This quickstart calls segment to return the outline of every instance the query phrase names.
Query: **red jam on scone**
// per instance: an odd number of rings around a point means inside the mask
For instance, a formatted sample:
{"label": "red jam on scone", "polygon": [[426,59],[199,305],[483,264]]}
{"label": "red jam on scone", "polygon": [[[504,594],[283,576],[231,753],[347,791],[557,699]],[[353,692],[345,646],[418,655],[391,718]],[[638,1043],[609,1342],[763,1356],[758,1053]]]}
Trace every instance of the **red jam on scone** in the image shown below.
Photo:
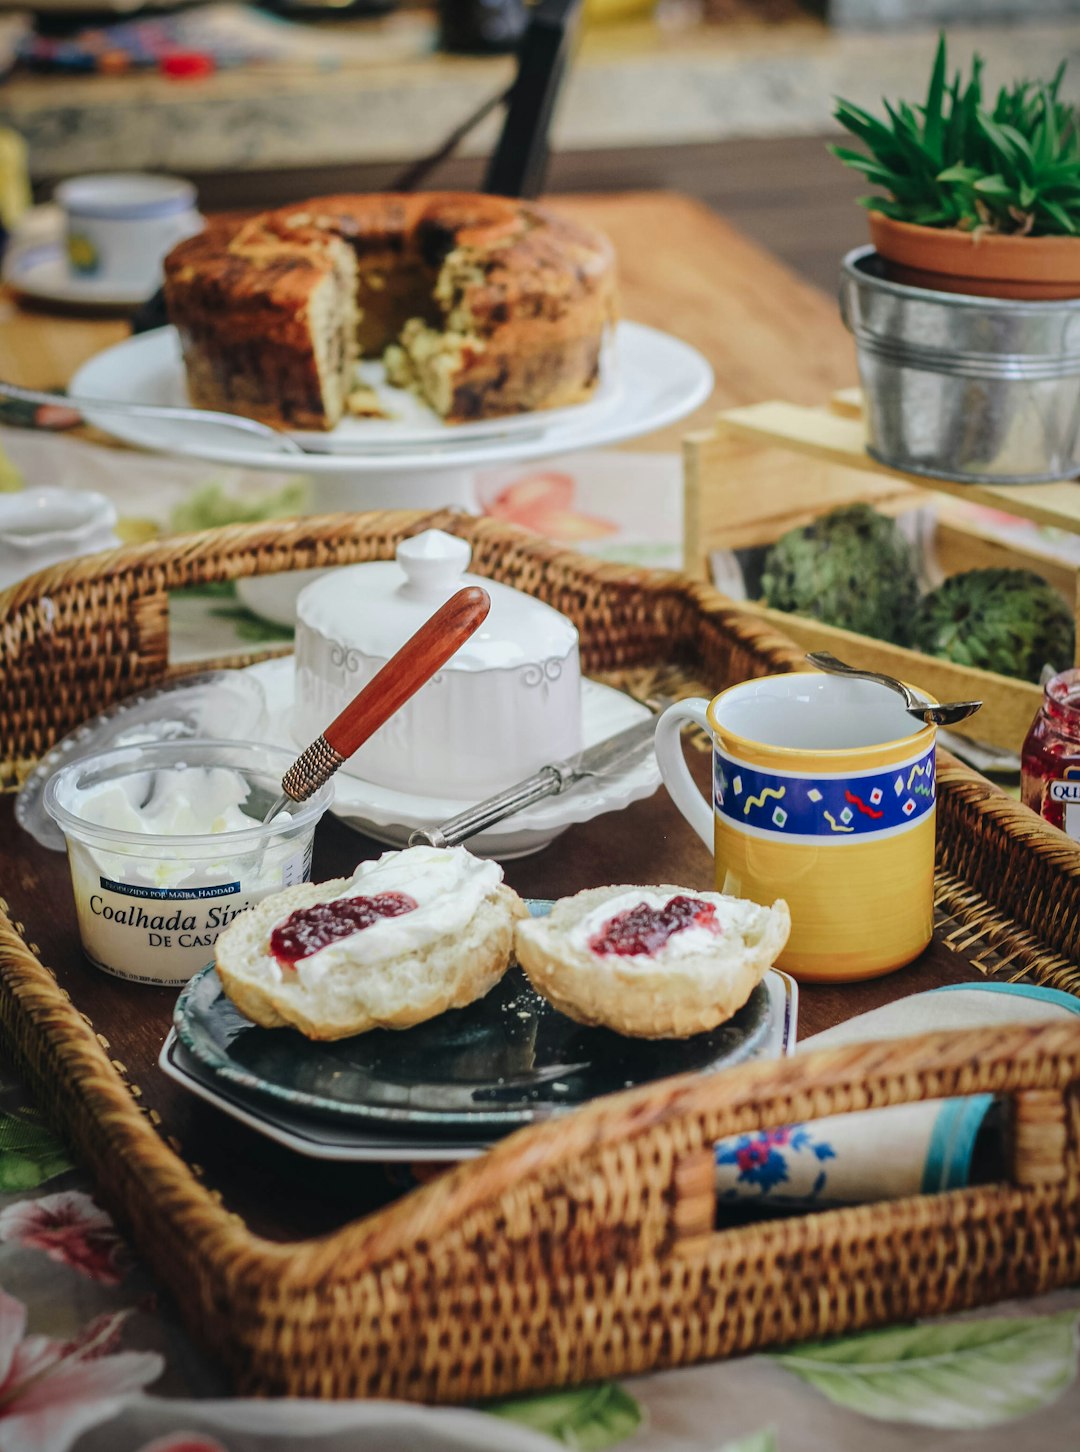
{"label": "red jam on scone", "polygon": [[270,938],[271,953],[282,966],[293,967],[297,962],[314,954],[330,944],[371,926],[378,921],[414,911],[418,907],[415,898],[400,892],[386,892],[375,895],[335,899],[293,912],[285,921],[274,928]]}
{"label": "red jam on scone", "polygon": [[598,955],[637,956],[651,956],[660,950],[676,934],[693,927],[702,928],[718,936],[722,933],[714,904],[686,895],[677,895],[658,908],[644,902],[614,915],[588,942],[589,949]]}

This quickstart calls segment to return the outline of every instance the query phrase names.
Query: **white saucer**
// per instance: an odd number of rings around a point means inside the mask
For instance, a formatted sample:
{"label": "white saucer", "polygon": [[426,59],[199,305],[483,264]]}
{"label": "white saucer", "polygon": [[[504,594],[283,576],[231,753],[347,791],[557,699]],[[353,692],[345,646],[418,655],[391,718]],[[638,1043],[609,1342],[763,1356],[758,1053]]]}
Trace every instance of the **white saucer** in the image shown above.
{"label": "white saucer", "polygon": [[[287,466],[311,474],[362,473],[380,475],[452,470],[547,456],[619,442],[660,429],[693,411],[712,391],[713,375],[709,363],[690,346],[662,332],[625,321],[616,327],[603,383],[595,398],[571,408],[536,412],[469,425],[446,426],[408,394],[391,389],[394,421],[349,419],[327,434],[296,434],[296,438],[320,451],[297,458],[286,457],[256,437],[196,422],[135,418],[85,409],[87,420],[128,444],[217,462],[278,471]],[[90,399],[173,406],[187,403],[185,376],[177,334],[171,327],[136,335],[94,356],[79,368],[69,384],[70,394]],[[382,363],[372,362],[361,366],[375,382],[382,378]]]}
{"label": "white saucer", "polygon": [[[469,850],[478,855],[507,860],[539,851],[568,827],[651,796],[660,784],[659,769],[651,752],[632,769],[600,781],[593,778],[509,818],[468,841]],[[397,792],[340,771],[335,778],[335,797],[330,811],[348,825],[386,845],[404,847],[413,829],[435,825],[476,804],[471,800],[426,797]],[[604,740],[649,715],[649,709],[618,690],[590,680],[582,680],[582,743],[587,747]],[[295,742],[288,727],[294,695],[292,657],[281,657],[248,667],[246,671],[260,682],[266,698],[269,726],[266,743],[298,751],[303,743]]]}
{"label": "white saucer", "polygon": [[127,287],[115,279],[77,276],[70,271],[62,243],[54,241],[12,248],[4,258],[3,280],[17,295],[36,301],[80,308],[131,311],[146,301],[153,289]]}

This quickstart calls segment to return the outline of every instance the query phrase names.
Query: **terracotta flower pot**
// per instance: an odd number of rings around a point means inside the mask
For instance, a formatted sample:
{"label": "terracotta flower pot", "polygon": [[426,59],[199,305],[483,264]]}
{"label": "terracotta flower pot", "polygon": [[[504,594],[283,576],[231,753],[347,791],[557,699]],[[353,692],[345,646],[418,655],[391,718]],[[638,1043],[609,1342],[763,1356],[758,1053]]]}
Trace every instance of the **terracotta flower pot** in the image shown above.
{"label": "terracotta flower pot", "polygon": [[869,225],[872,244],[886,263],[887,276],[894,282],[941,291],[1019,300],[1060,300],[1080,297],[1080,238],[1059,236],[1033,237],[933,228],[893,220],[877,212],[869,212]]}

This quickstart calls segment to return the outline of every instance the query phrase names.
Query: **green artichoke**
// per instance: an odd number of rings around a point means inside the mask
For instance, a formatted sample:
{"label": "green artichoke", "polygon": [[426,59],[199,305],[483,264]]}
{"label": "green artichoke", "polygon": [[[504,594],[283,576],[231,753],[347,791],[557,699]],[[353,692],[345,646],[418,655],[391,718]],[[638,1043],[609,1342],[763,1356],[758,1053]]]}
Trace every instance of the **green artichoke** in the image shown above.
{"label": "green artichoke", "polygon": [[819,619],[823,622],[905,645],[918,591],[914,551],[893,519],[878,514],[866,504],[853,504],[835,510],[804,527],[788,531],[768,550],[762,573],[763,598],[774,608]]}
{"label": "green artichoke", "polygon": [[948,578],[919,602],[914,618],[911,643],[928,654],[1037,683],[1045,665],[1060,671],[1074,662],[1075,627],[1072,613],[1061,595],[1034,572],[1016,569],[991,568],[968,571]]}

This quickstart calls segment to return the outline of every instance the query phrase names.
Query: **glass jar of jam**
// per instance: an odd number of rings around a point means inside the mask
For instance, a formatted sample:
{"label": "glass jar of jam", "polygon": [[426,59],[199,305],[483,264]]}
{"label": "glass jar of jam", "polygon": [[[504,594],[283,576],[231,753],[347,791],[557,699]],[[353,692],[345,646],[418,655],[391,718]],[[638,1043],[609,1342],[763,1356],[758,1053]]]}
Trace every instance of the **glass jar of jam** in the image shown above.
{"label": "glass jar of jam", "polygon": [[1043,704],[1026,737],[1021,754],[1021,792],[1024,803],[1073,838],[1080,841],[1080,668],[1072,668],[1056,675],[1045,685]]}

